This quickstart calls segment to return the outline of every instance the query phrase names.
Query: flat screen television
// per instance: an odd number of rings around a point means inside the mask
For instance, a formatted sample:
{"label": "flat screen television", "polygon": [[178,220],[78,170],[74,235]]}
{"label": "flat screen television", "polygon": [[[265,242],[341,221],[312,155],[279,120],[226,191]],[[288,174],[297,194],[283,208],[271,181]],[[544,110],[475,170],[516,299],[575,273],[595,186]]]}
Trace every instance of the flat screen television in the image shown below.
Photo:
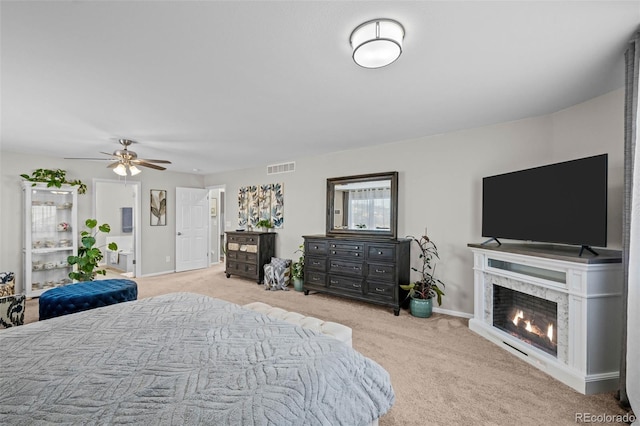
{"label": "flat screen television", "polygon": [[594,156],[513,172],[483,178],[482,236],[492,239],[508,239],[577,245],[587,249],[591,246],[606,247],[607,239],[607,180],[608,158],[607,154]]}

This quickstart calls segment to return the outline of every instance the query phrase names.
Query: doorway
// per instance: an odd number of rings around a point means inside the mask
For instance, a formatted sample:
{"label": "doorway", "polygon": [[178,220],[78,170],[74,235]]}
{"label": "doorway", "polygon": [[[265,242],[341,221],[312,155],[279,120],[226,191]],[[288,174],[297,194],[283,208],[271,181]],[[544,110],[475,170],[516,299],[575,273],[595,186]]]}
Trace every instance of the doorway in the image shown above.
{"label": "doorway", "polygon": [[[100,224],[106,223],[110,225],[111,230],[108,234],[98,233],[96,237],[97,245],[103,252],[105,265],[111,267],[129,277],[141,276],[141,261],[139,263],[141,247],[141,201],[140,197],[141,191],[141,183],[133,181],[124,182],[117,180],[99,179],[93,178],[94,187],[93,216]],[[109,252],[106,248],[107,244],[112,241],[117,243],[119,248],[117,253]],[[82,230],[86,218],[82,218],[79,225]]]}
{"label": "doorway", "polygon": [[216,264],[224,262],[224,246],[225,224],[225,184],[208,187],[209,192],[210,210],[210,236],[209,241],[210,265]]}

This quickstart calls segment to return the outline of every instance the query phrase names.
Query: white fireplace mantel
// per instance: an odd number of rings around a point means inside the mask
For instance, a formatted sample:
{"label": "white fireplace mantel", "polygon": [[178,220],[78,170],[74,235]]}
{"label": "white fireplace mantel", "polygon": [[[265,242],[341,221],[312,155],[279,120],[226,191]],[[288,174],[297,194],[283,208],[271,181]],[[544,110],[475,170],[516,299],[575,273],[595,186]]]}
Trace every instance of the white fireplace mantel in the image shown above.
{"label": "white fireplace mantel", "polygon": [[[514,244],[490,245],[468,244],[474,255],[474,316],[469,322],[469,328],[515,355],[583,394],[594,394],[618,389],[622,322],[622,274],[621,253],[617,251],[597,249],[598,257],[588,253],[578,256],[579,248],[564,246],[533,244]],[[558,354],[553,356],[493,326],[493,285],[501,286],[557,303],[558,312],[557,324]]]}

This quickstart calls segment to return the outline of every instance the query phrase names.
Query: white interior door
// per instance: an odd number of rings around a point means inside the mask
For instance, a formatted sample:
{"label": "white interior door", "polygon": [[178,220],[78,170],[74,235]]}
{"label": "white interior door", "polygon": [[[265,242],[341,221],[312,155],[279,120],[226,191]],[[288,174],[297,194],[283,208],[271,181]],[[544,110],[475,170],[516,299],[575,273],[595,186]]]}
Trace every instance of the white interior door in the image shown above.
{"label": "white interior door", "polygon": [[184,188],[176,187],[176,272],[208,267],[208,244],[209,212],[208,189]]}

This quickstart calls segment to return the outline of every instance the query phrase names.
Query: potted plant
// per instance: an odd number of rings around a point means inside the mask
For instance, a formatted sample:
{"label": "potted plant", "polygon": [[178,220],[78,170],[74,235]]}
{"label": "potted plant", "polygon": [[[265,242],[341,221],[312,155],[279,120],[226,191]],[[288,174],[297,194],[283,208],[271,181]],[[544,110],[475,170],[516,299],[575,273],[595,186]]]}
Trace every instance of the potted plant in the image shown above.
{"label": "potted plant", "polygon": [[265,219],[261,219],[256,223],[255,227],[260,228],[262,228],[264,231],[269,232],[270,229],[274,227],[273,226],[270,220]]}
{"label": "potted plant", "polygon": [[431,316],[433,299],[435,297],[439,305],[441,305],[445,284],[439,279],[435,278],[436,265],[432,264],[433,258],[440,259],[435,243],[425,235],[418,238],[411,236],[406,236],[416,243],[419,249],[419,259],[421,264],[420,268],[411,267],[411,270],[419,273],[419,279],[411,284],[399,286],[404,290],[409,292],[407,296],[410,300],[410,309],[412,315],[419,317],[427,318]]}
{"label": "potted plant", "polygon": [[[106,275],[106,270],[102,269],[95,270],[99,267],[99,262],[103,259],[103,255],[99,248],[95,247],[96,241],[96,236],[99,232],[110,233],[110,226],[106,224],[99,225],[97,230],[92,231],[97,225],[97,220],[93,219],[86,219],[85,224],[90,231],[81,231],[81,243],[78,249],[78,254],[75,256],[70,256],[66,259],[70,265],[77,265],[77,270],[69,273],[69,278],[79,281],[93,281],[97,274]],[[113,242],[108,244],[108,250],[117,251],[117,244]]]}
{"label": "potted plant", "polygon": [[79,180],[66,180],[66,171],[59,169],[55,170],[45,169],[36,169],[31,176],[24,174],[19,175],[24,179],[28,181],[34,182],[33,186],[35,186],[37,182],[47,183],[47,187],[53,187],[60,188],[64,184],[75,186],[78,186],[78,193],[83,194],[86,192],[87,186]]}
{"label": "potted plant", "polygon": [[292,264],[292,274],[294,285],[295,290],[300,292],[304,290],[304,246],[303,244],[293,253],[300,253],[300,256],[298,260]]}

